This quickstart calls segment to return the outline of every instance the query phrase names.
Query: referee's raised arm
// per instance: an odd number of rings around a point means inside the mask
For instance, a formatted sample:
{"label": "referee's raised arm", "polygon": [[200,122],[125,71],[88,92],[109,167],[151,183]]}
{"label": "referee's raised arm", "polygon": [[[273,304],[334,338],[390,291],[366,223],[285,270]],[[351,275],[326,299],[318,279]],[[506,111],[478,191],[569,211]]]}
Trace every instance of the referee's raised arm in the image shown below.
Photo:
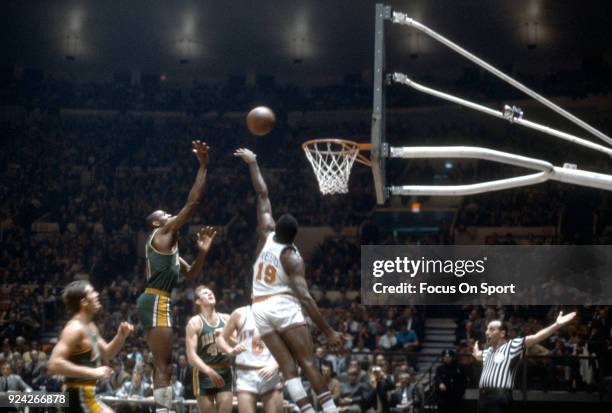
{"label": "referee's raised arm", "polygon": [[535,334],[525,337],[520,337],[508,340],[508,328],[505,322],[495,320],[490,322],[485,333],[488,346],[481,352],[476,341],[472,353],[475,358],[482,361],[483,367],[479,383],[478,413],[510,412],[514,382],[519,363],[527,348],[532,346],[548,338],[559,329],[570,322],[577,315],[573,313],[565,315],[561,312],[557,318],[555,323],[541,330]]}

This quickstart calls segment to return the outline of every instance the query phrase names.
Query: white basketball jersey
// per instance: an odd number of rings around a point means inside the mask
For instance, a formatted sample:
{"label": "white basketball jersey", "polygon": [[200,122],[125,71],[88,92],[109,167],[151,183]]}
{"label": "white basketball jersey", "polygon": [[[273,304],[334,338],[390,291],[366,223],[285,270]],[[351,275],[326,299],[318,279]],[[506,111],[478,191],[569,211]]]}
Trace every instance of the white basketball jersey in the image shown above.
{"label": "white basketball jersey", "polygon": [[245,321],[238,333],[238,340],[245,346],[247,350],[242,352],[236,356],[235,361],[236,365],[240,365],[254,367],[264,367],[270,360],[271,354],[261,338],[256,327],[251,306],[244,307]]}
{"label": "white basketball jersey", "polygon": [[288,247],[292,247],[299,254],[297,248],[293,245],[282,244],[274,241],[274,232],[271,232],[268,236],[264,245],[253,267],[253,281],[252,296],[256,297],[286,292],[291,293],[291,289],[289,285],[289,279],[281,263],[280,257],[283,250]]}

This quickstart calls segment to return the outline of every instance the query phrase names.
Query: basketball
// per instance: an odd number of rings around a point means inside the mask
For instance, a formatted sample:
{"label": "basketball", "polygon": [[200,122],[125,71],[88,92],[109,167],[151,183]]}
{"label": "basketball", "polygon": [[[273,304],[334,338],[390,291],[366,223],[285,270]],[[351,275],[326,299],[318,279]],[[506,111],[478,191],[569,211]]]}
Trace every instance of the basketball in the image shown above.
{"label": "basketball", "polygon": [[258,136],[262,136],[268,134],[273,128],[275,124],[275,116],[272,110],[267,107],[263,106],[259,106],[254,108],[248,113],[247,118],[247,127],[250,132],[254,135]]}

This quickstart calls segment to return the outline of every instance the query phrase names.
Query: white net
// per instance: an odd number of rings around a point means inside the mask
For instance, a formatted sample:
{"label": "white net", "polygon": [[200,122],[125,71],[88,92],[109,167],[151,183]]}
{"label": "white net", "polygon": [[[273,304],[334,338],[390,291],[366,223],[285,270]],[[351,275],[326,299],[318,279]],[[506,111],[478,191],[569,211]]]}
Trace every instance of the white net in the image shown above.
{"label": "white net", "polygon": [[318,180],[320,191],[323,195],[348,193],[348,185],[350,173],[353,164],[359,153],[359,148],[357,144],[349,141],[326,139],[328,140],[316,140],[307,142],[303,146],[306,156],[310,163]]}

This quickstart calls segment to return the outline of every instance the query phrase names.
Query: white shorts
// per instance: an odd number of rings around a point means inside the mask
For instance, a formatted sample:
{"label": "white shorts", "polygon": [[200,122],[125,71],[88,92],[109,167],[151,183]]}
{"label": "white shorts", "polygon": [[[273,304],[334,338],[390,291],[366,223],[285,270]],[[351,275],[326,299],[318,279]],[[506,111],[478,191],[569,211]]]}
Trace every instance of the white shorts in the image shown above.
{"label": "white shorts", "polygon": [[255,323],[259,331],[259,335],[262,336],[273,331],[281,332],[289,327],[297,325],[305,325],[306,321],[302,312],[302,308],[297,298],[287,294],[278,294],[260,302],[254,303],[252,307]]}
{"label": "white shorts", "polygon": [[258,370],[245,370],[238,368],[235,369],[236,375],[236,384],[235,388],[237,392],[247,392],[260,396],[276,389],[282,390],[282,385],[279,374],[278,372],[268,380],[264,381],[258,374]]}

